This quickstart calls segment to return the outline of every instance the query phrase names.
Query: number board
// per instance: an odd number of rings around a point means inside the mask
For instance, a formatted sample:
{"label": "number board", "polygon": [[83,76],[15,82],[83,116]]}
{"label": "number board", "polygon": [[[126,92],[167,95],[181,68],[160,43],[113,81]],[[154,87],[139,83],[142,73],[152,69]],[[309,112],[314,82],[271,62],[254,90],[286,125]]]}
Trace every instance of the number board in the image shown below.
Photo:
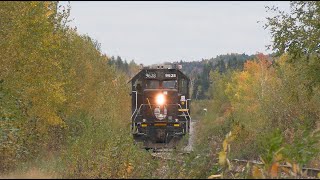
{"label": "number board", "polygon": [[156,79],[161,78],[159,79],[166,78],[177,78],[177,74],[175,73],[167,73],[159,71],[160,72],[150,71],[146,71],[145,76],[146,79]]}
{"label": "number board", "polygon": [[165,78],[176,78],[176,74],[165,74]]}
{"label": "number board", "polygon": [[154,72],[146,72],[145,77],[148,78],[153,79],[157,77],[157,74]]}

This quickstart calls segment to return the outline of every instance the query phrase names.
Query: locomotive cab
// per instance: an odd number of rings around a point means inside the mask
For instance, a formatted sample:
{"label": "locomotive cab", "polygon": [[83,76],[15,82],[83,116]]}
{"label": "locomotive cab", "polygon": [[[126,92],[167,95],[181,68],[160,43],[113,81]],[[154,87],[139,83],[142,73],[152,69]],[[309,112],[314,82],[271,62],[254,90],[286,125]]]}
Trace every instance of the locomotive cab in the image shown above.
{"label": "locomotive cab", "polygon": [[132,85],[132,107],[131,126],[132,134],[135,140],[136,141],[144,143],[145,148],[158,148],[167,147],[171,148],[175,146],[183,136],[189,133],[191,117],[190,118],[189,78],[180,71],[176,65],[173,69],[172,66],[157,66],[155,67],[145,67],[135,76],[130,80]]}

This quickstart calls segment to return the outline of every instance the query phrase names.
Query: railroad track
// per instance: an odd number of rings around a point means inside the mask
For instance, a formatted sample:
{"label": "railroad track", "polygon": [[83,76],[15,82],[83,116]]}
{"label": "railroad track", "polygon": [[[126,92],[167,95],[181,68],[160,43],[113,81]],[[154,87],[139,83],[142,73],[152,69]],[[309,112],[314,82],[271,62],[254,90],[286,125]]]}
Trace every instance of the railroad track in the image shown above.
{"label": "railroad track", "polygon": [[172,159],[172,154],[173,152],[177,153],[178,156],[183,156],[183,155],[191,153],[193,150],[194,132],[194,127],[197,121],[196,120],[192,120],[190,124],[190,136],[188,140],[188,145],[181,150],[179,151],[171,149],[161,148],[163,149],[154,149],[152,153],[151,152],[152,157],[157,158],[163,159],[166,160],[175,160],[180,161],[176,159],[178,158]]}
{"label": "railroad track", "polygon": [[[151,153],[151,156],[156,159],[159,159],[171,161],[183,162],[183,161],[176,157],[181,157],[187,154],[190,154],[190,151],[175,151],[171,149],[160,149],[162,150],[157,150]],[[177,156],[173,157],[173,152],[177,154],[174,154]]]}

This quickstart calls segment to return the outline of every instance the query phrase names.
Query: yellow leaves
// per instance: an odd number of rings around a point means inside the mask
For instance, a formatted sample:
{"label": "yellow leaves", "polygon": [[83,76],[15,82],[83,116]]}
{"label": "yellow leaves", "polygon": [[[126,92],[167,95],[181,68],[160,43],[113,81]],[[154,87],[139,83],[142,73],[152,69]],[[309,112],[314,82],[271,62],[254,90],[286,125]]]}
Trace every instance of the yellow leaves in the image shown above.
{"label": "yellow leaves", "polygon": [[47,1],[45,1],[44,3],[43,1],[45,8],[50,9],[51,2]]}
{"label": "yellow leaves", "polygon": [[250,89],[251,75],[247,71],[243,71],[241,72],[235,72],[233,73],[232,82],[227,84],[227,86],[225,92],[230,98],[234,102],[240,102],[249,95],[251,94],[249,94],[252,90]]}
{"label": "yellow leaves", "polygon": [[113,80],[112,81],[113,85],[116,86],[118,85],[118,79],[117,78]]}
{"label": "yellow leaves", "polygon": [[124,166],[121,168],[122,169],[118,171],[117,174],[119,177],[127,179],[128,178],[129,178],[131,173],[133,172],[134,168],[132,164],[133,163],[128,162],[124,162],[122,165]]}
{"label": "yellow leaves", "polygon": [[46,1],[45,3],[44,1],[44,5],[47,11],[45,15],[47,16],[45,17],[48,17],[52,15],[53,13],[54,15],[54,9],[51,9],[50,7],[52,2],[50,2]]}
{"label": "yellow leaves", "polygon": [[318,173],[317,176],[320,180],[320,173]]}
{"label": "yellow leaves", "polygon": [[223,151],[226,152],[227,151],[228,143],[226,138],[223,142]]}
{"label": "yellow leaves", "polygon": [[238,134],[238,129],[236,128],[232,128],[237,132],[234,134],[230,131],[226,136],[225,140],[223,141],[222,146],[223,147],[222,151],[218,153],[219,157],[219,165],[224,167],[224,166],[228,165],[229,170],[231,167],[230,161],[228,160],[227,156],[228,150],[230,153],[230,143],[235,139],[237,134]]}
{"label": "yellow leaves", "polygon": [[52,11],[47,11],[45,15],[47,17],[51,16],[54,12]]}
{"label": "yellow leaves", "polygon": [[[55,82],[49,79],[41,79],[41,77],[35,76],[33,78],[37,79],[36,83],[29,81],[29,86],[24,93],[25,101],[31,101],[33,105],[29,107],[29,115],[39,118],[43,122],[41,126],[47,127],[60,125],[61,126],[65,126],[65,124],[61,118],[57,114],[56,110],[58,106],[59,106],[67,100],[64,90],[64,82]],[[44,128],[40,128],[45,132],[46,131]]]}
{"label": "yellow leaves", "polygon": [[36,7],[37,7],[38,3],[39,2],[33,1],[31,2],[31,6]]}
{"label": "yellow leaves", "polygon": [[222,151],[220,152],[219,153],[219,165],[221,166],[225,166],[227,163],[227,159],[226,155],[227,157],[227,152],[223,151]]}
{"label": "yellow leaves", "polygon": [[[239,73],[237,79],[241,82],[246,82],[250,77],[250,75],[248,71],[243,71]],[[243,83],[242,85],[244,85]]]}
{"label": "yellow leaves", "polygon": [[45,114],[45,118],[46,118],[49,125],[51,125],[55,126],[64,124],[64,123],[60,117],[58,117],[56,113],[52,112],[49,112]]}
{"label": "yellow leaves", "polygon": [[8,133],[10,134],[7,134],[8,139],[11,141],[15,141],[15,139],[16,139],[12,133]]}
{"label": "yellow leaves", "polygon": [[255,74],[255,73],[259,72],[259,63],[255,61],[246,61],[246,63],[244,65],[244,70],[251,74]]}
{"label": "yellow leaves", "polygon": [[228,149],[230,152],[230,144],[228,143],[230,143],[234,140],[236,136],[232,134],[231,130],[226,136],[225,140],[223,142],[223,151],[226,152],[227,152]]}
{"label": "yellow leaves", "polygon": [[289,58],[287,57],[289,57],[288,54],[282,54],[279,58],[277,62],[278,62],[278,64],[282,67],[286,65],[288,65],[287,62]]}
{"label": "yellow leaves", "polygon": [[281,167],[281,171],[288,175],[290,175],[290,169],[286,167]]}
{"label": "yellow leaves", "polygon": [[274,158],[275,162],[278,162],[282,160],[283,159],[283,155],[280,153],[276,153],[275,157]]}
{"label": "yellow leaves", "polygon": [[50,89],[54,99],[55,99],[57,103],[62,103],[66,101],[67,99],[66,95],[65,94],[63,86],[66,84],[62,82],[55,82],[57,83],[53,83],[49,85],[50,87]]}
{"label": "yellow leaves", "polygon": [[299,165],[295,163],[292,165],[292,170],[295,175],[297,175],[300,171]]}
{"label": "yellow leaves", "polygon": [[[46,151],[46,147],[61,148],[56,145],[62,142],[67,142],[70,134],[77,141],[72,146],[80,151],[75,153],[69,152],[76,159],[67,165],[76,167],[72,170],[78,169],[78,165],[84,168],[82,178],[91,173],[86,174],[92,166],[95,172],[101,171],[99,175],[106,172],[98,168],[112,169],[114,178],[132,174],[136,168],[131,163],[123,164],[128,159],[135,158],[139,160],[146,157],[142,155],[132,156],[132,152],[127,149],[118,151],[122,154],[114,154],[110,147],[124,148],[123,144],[131,144],[129,136],[123,136],[130,112],[130,104],[125,77],[121,78],[107,65],[101,54],[95,47],[95,42],[89,38],[79,35],[75,32],[61,26],[59,20],[66,21],[66,16],[58,16],[53,22],[51,17],[55,14],[55,2],[21,2],[17,3],[7,2],[6,7],[0,6],[0,13],[4,20],[1,27],[1,37],[5,42],[0,50],[0,71],[3,72],[0,77],[6,83],[1,83],[10,96],[9,103],[5,104],[4,118],[9,119],[12,115],[15,120],[5,123],[12,123],[18,133],[7,136],[11,141],[16,135],[21,143],[16,146],[24,147],[23,151],[30,152],[30,156],[23,154],[13,154],[12,158],[19,156],[29,158],[34,156],[33,152]],[[106,148],[101,147],[101,137],[106,136],[105,132],[110,137]],[[113,145],[113,138],[122,133],[119,141]],[[69,129],[61,129],[68,126],[76,133],[76,137],[69,133]],[[124,129],[115,133],[109,129]],[[85,169],[85,163],[91,163],[90,168]],[[0,166],[2,167],[4,162],[0,161]],[[101,157],[108,159],[107,163]],[[11,14],[3,16],[7,12]],[[98,157],[92,161],[92,157]],[[105,155],[110,153],[110,157]],[[118,172],[122,173],[117,176]]]}
{"label": "yellow leaves", "polygon": [[[55,2],[6,2],[0,4],[1,30],[0,39],[6,43],[1,43],[0,54],[0,80],[6,83],[0,83],[0,89],[4,88],[9,98],[7,98],[8,103],[3,103],[0,99],[0,114],[7,119],[11,118],[15,121],[6,121],[14,130],[15,134],[9,134],[8,137],[11,141],[14,136],[20,141],[15,146],[24,147],[23,151],[13,154],[11,158],[24,159],[29,159],[38,155],[31,153],[46,151],[45,147],[55,147],[56,143],[63,141],[67,141],[68,136],[59,133],[62,128],[66,127],[64,120],[70,117],[70,107],[80,100],[85,103],[92,99],[91,108],[96,109],[103,107],[104,111],[100,110],[98,113],[112,117],[108,110],[115,112],[112,108],[121,106],[119,101],[109,105],[104,92],[108,91],[107,86],[112,89],[111,82],[108,81],[104,86],[97,86],[99,79],[108,80],[108,76],[114,76],[109,70],[105,63],[99,61],[99,52],[94,49],[93,45],[85,40],[79,34],[74,34],[74,37],[69,34],[69,29],[61,27],[59,20],[65,21],[66,17],[59,16],[53,21],[48,16],[53,16],[55,12]],[[79,93],[78,88],[84,86],[89,83],[89,87],[85,87],[85,96],[89,92],[100,98],[105,98],[104,101],[98,101],[90,96],[86,96],[82,99],[81,95],[73,95]],[[67,121],[72,128],[83,122],[80,118],[74,119]],[[127,98],[120,103],[129,110]],[[73,114],[81,114],[83,109],[75,108]],[[126,169],[127,173],[131,173],[133,166],[129,165]],[[3,116],[1,106],[5,106],[4,116]],[[0,161],[0,167],[4,167],[4,161]],[[86,71],[82,77],[79,72],[83,72],[84,68]],[[88,116],[94,116],[92,110]],[[118,89],[118,91],[125,92],[125,89]],[[96,92],[102,92],[99,97]],[[0,160],[5,159],[0,154]],[[128,116],[124,112],[121,116]],[[86,63],[90,65],[85,69]],[[80,41],[74,41],[75,37]],[[0,142],[0,149],[3,147]],[[24,153],[29,152],[30,156]],[[106,126],[106,130],[111,128]]]}
{"label": "yellow leaves", "polygon": [[252,169],[252,177],[256,179],[260,179],[265,178],[265,177],[262,172],[260,168],[256,166],[253,166]]}
{"label": "yellow leaves", "polygon": [[39,118],[40,122],[39,126],[43,126],[42,130],[45,131],[45,130],[43,128],[52,126],[59,126],[63,127],[65,126],[65,122],[59,117],[53,108],[45,104],[38,104],[31,109],[30,110],[31,115],[36,117]]}

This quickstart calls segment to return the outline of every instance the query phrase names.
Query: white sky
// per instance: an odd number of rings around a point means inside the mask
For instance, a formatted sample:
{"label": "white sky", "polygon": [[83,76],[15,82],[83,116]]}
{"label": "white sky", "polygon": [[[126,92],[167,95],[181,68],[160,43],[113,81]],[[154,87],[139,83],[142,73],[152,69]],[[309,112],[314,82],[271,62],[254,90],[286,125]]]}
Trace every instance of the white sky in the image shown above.
{"label": "white sky", "polygon": [[[87,34],[100,42],[102,51],[109,56],[120,56],[128,61],[133,59],[138,63],[142,63],[145,65],[182,60],[187,61],[200,60],[203,58],[209,58],[228,53],[239,53],[254,54],[258,52],[269,53],[272,51],[267,51],[265,46],[271,43],[271,38],[269,32],[262,27],[264,23],[256,23],[260,21],[266,22],[265,18],[272,15],[263,7],[275,5],[284,10],[289,11],[289,1],[258,1],[254,2],[250,1],[224,1],[210,2],[206,1],[198,2],[194,1],[158,2],[160,1],[148,2],[131,1],[123,2],[106,2],[94,1],[80,2],[71,1],[71,17],[75,20],[69,25],[76,26],[80,34]],[[67,2],[63,2],[60,4],[67,4]]]}

